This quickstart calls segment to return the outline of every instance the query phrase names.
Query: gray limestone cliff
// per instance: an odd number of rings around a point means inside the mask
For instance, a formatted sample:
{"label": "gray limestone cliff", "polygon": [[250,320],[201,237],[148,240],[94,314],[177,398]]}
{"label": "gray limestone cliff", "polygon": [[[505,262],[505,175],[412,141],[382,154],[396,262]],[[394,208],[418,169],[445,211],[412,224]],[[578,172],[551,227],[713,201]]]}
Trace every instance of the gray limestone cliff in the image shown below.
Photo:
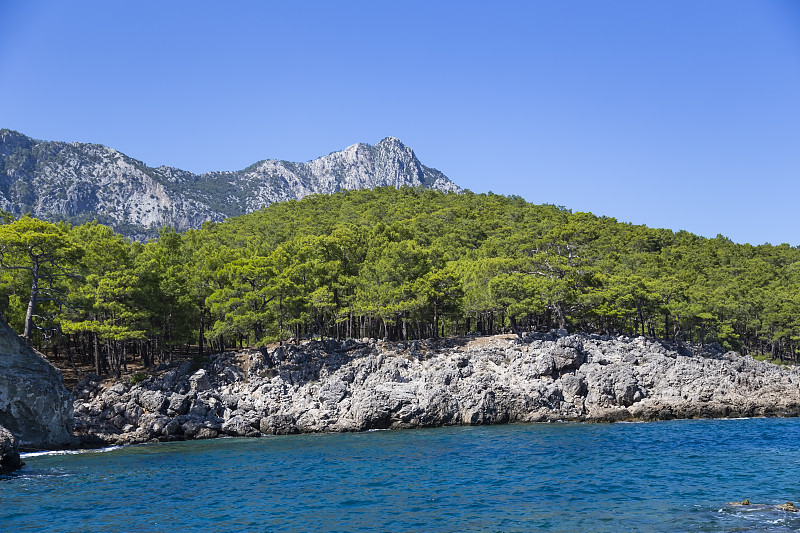
{"label": "gray limestone cliff", "polygon": [[41,355],[36,352],[0,318],[0,425],[11,433],[20,447],[28,449],[46,449],[63,447],[71,443],[73,424],[73,398],[64,386],[61,374]]}
{"label": "gray limestone cliff", "polygon": [[204,368],[191,372],[188,363],[134,385],[122,383],[107,385],[87,378],[77,387],[75,406],[78,433],[111,444],[233,436],[445,426],[524,422],[649,420],[709,417],[791,416],[800,415],[800,369],[786,369],[711,347],[678,348],[657,341],[575,334],[570,336],[532,335],[522,341],[510,337],[472,338],[398,344],[371,341],[313,342],[300,347],[286,346],[272,350],[219,354]]}
{"label": "gray limestone cliff", "polygon": [[411,186],[458,192],[459,188],[439,171],[422,165],[412,150],[395,138],[389,136],[373,146],[361,143],[305,163],[270,160],[260,161],[243,170],[197,174],[166,166],[154,168],[106,146],[93,144],[40,141],[10,130],[0,130],[0,208],[17,215],[28,213],[45,220],[66,220],[74,224],[96,219],[126,236],[142,239],[157,235],[159,227],[168,226],[181,230],[200,227],[204,221],[216,221],[250,212],[275,202],[302,198],[310,194],[386,186]]}

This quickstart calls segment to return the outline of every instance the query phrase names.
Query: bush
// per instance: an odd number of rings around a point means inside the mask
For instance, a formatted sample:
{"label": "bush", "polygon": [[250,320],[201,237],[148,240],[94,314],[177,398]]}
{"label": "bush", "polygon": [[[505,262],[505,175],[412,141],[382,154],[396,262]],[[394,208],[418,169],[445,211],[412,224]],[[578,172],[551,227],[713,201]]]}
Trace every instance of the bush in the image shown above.
{"label": "bush", "polygon": [[786,367],[792,366],[790,362],[779,358],[773,358],[768,355],[757,355],[752,358],[758,361],[767,362],[776,365]]}
{"label": "bush", "polygon": [[129,381],[131,385],[135,385],[143,381],[148,378],[148,377],[147,373],[139,372],[134,374],[130,377]]}

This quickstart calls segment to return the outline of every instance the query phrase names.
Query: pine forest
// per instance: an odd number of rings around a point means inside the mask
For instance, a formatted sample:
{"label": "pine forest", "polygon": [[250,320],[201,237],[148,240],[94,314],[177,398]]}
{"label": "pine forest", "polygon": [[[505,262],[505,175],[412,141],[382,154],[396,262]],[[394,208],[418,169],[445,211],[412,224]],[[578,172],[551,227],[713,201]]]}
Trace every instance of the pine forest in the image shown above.
{"label": "pine forest", "polygon": [[647,228],[551,205],[533,205],[519,197],[387,187],[372,190],[348,191],[273,204],[258,211],[183,233],[165,229],[149,243],[130,241],[95,221],[76,226],[5,214],[0,230],[0,308],[11,325],[42,351],[93,366],[97,374],[119,376],[131,359],[151,368],[181,353],[202,360],[209,352],[313,338],[374,338],[398,341],[468,334],[515,333],[556,329],[660,338],[672,342],[717,343],[726,348],[775,360],[796,361],[800,334],[800,249],[790,246],[736,244],[721,235],[711,240],[683,231]]}

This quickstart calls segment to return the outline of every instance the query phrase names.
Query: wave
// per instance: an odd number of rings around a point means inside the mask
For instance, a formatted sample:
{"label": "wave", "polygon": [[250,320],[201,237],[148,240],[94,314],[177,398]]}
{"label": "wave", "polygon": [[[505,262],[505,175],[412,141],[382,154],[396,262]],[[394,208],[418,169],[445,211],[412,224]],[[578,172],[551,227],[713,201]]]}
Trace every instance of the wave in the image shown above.
{"label": "wave", "polygon": [[122,448],[122,446],[113,446],[109,447],[92,449],[68,450],[56,450],[32,452],[21,453],[20,456],[22,459],[42,456],[48,456],[71,455],[89,453],[102,453],[111,451]]}

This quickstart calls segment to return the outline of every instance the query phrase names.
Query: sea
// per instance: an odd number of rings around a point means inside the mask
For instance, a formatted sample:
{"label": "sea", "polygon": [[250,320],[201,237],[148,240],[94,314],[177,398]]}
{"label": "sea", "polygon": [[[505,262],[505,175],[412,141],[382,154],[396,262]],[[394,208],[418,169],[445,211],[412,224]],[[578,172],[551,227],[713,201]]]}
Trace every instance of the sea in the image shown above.
{"label": "sea", "polygon": [[[800,531],[800,514],[776,509],[789,500],[800,505],[800,419],[755,419],[691,420],[639,423],[558,423],[381,431],[346,434],[317,434],[151,444],[101,450],[24,454],[25,468],[11,475],[0,477],[0,530],[32,532],[134,532],[143,531],[278,532],[488,532],[562,531],[567,532],[693,532]],[[753,503],[747,507],[727,503],[746,499]]]}

